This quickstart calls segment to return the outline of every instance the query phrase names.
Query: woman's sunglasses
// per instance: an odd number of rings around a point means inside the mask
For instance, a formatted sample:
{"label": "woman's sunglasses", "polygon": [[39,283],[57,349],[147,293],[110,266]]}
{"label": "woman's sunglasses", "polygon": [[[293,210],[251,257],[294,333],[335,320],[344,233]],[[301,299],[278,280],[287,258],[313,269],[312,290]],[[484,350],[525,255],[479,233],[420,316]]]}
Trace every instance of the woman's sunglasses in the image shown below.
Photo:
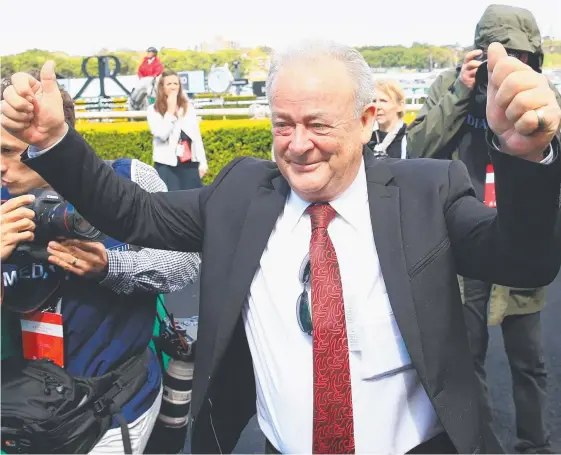
{"label": "woman's sunglasses", "polygon": [[303,287],[303,290],[297,300],[296,310],[298,323],[301,330],[311,336],[313,328],[312,323],[310,303],[308,295],[308,291],[311,281],[311,266],[309,257],[309,253],[304,259],[300,268],[299,275],[299,280]]}

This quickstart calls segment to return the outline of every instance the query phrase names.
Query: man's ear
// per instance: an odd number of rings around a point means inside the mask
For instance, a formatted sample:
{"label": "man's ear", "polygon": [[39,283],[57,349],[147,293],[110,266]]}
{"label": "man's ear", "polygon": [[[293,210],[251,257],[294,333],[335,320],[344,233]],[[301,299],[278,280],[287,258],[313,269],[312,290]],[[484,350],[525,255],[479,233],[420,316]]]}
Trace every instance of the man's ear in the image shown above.
{"label": "man's ear", "polygon": [[374,102],[365,107],[361,115],[361,123],[362,127],[361,134],[361,142],[364,144],[368,143],[371,139],[376,112],[376,108]]}

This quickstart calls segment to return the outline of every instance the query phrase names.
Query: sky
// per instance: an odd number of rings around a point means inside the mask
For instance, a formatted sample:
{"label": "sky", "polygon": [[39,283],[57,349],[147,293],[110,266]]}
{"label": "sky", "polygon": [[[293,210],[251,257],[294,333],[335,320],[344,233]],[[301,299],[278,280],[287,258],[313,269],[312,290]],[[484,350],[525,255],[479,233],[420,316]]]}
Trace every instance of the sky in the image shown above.
{"label": "sky", "polygon": [[[236,0],[170,0],[157,2],[153,0],[92,0],[2,0],[0,10],[3,19],[0,31],[0,56],[13,54],[36,48],[52,51],[61,51],[73,55],[90,55],[102,49],[113,51],[120,49],[144,50],[150,46],[186,49],[219,36],[250,46],[267,45],[276,49],[301,38],[330,38],[352,45],[410,45],[414,40],[436,45],[455,44],[468,45],[472,43],[475,26],[486,7],[493,2],[488,0]],[[561,39],[561,0],[508,0],[508,4],[529,9],[535,16],[543,36],[548,35]]]}

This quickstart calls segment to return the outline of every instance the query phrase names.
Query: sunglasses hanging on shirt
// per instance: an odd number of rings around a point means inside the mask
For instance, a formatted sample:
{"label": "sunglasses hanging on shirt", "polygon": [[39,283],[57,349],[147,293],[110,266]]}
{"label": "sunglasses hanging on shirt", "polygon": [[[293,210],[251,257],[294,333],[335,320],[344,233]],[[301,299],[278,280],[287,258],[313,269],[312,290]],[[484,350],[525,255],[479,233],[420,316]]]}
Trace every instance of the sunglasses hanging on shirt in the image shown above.
{"label": "sunglasses hanging on shirt", "polygon": [[299,280],[303,288],[302,292],[298,298],[296,308],[297,320],[301,330],[308,335],[312,335],[313,325],[312,327],[311,308],[308,291],[311,285],[311,267],[309,255],[308,253],[303,261],[299,271]]}

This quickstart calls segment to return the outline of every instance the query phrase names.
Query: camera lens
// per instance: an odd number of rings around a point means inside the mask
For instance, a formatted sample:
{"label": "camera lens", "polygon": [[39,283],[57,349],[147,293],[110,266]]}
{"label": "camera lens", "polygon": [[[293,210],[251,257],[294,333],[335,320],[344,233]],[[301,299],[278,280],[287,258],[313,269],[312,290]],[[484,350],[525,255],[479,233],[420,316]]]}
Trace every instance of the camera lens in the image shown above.
{"label": "camera lens", "polygon": [[77,212],[74,212],[74,232],[75,232],[82,235],[86,235],[92,234],[90,233],[96,229]]}

